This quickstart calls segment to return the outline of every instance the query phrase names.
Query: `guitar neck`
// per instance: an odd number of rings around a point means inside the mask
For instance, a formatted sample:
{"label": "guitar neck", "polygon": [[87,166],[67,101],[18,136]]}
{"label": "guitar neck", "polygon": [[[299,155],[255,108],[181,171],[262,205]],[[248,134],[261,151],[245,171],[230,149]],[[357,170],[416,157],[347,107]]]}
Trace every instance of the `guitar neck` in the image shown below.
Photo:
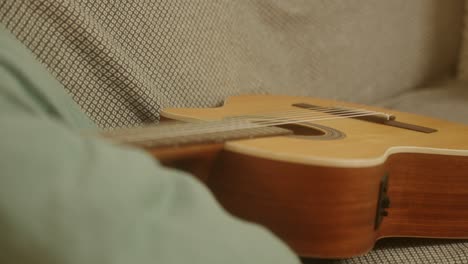
{"label": "guitar neck", "polygon": [[223,121],[200,122],[196,123],[168,122],[165,124],[142,127],[121,129],[103,132],[101,136],[118,144],[132,145],[147,149],[171,148],[180,146],[197,145],[220,143],[232,140],[265,137],[291,134],[291,130],[275,127],[257,126],[254,124],[242,121],[223,120]]}

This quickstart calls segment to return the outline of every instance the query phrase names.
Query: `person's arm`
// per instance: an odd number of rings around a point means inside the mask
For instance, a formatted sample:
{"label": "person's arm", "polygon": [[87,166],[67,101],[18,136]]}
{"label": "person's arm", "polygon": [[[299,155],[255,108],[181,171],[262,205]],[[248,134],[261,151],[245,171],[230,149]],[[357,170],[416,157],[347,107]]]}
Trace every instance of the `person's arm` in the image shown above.
{"label": "person's arm", "polygon": [[94,140],[85,139],[54,121],[34,118],[24,115],[1,116],[0,143],[0,238],[5,259],[0,259],[0,263],[17,263],[15,257],[27,258],[28,263],[74,263],[264,263],[295,263],[295,258],[288,249],[268,232],[259,227],[239,221],[228,215],[218,206],[209,192],[189,175],[160,167],[151,157],[137,150],[125,149]]}
{"label": "person's arm", "polygon": [[[83,138],[71,124],[77,115],[65,109],[47,93],[57,88],[39,86],[46,79],[53,79],[48,75],[37,75],[37,65],[31,60],[25,64],[19,63],[12,55],[17,51],[9,51],[0,45],[0,149],[0,263],[114,263],[204,263],[269,263],[298,263],[298,260],[288,248],[268,231],[258,226],[241,221],[227,214],[216,202],[208,190],[189,175],[162,167],[147,154],[139,150],[114,146],[103,141]],[[53,101],[51,105],[47,104],[47,100]],[[35,73],[31,78],[30,71]]]}

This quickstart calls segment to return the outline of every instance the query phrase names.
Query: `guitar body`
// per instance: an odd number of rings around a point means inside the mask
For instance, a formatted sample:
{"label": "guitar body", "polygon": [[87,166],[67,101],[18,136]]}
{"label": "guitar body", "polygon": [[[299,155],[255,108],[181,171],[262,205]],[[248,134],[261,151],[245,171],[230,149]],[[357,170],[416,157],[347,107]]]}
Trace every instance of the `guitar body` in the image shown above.
{"label": "guitar body", "polygon": [[[200,164],[206,165],[203,179],[223,206],[234,215],[266,226],[287,243],[301,256],[328,258],[344,258],[363,254],[371,250],[377,240],[384,237],[468,238],[468,126],[396,111],[340,102],[303,97],[254,95],[229,98],[222,107],[206,109],[165,109],[162,114],[166,118],[190,122],[218,120],[232,117],[259,115],[270,112],[294,112],[296,108],[293,104],[302,103],[327,107],[335,105],[389,113],[395,116],[397,121],[438,130],[430,133],[350,118],[330,119],[301,123],[306,128],[311,128],[311,132],[307,135],[298,129],[300,135],[279,136],[229,141],[212,148],[199,148],[203,155],[181,155],[186,161],[196,156],[196,162],[183,162],[177,164],[192,164],[197,169],[187,168],[193,172],[200,171]],[[197,147],[192,147],[192,152],[197,153]],[[206,157],[204,164],[199,158]]]}

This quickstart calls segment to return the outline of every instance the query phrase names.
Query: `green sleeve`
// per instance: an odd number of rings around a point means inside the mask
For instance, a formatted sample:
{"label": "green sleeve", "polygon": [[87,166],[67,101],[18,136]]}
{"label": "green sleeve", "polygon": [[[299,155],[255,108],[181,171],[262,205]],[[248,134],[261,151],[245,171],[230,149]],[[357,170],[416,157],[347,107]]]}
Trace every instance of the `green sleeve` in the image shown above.
{"label": "green sleeve", "polygon": [[[189,175],[162,167],[148,155],[139,150],[114,146],[102,141],[80,137],[78,129],[93,127],[89,121],[66,95],[58,83],[32,59],[27,51],[2,30],[0,30],[0,232],[0,263],[100,263],[181,263],[185,264],[236,263],[277,264],[298,263],[297,259],[289,249],[269,232],[261,227],[236,219],[223,211],[206,188]],[[13,47],[4,43],[16,43]]]}

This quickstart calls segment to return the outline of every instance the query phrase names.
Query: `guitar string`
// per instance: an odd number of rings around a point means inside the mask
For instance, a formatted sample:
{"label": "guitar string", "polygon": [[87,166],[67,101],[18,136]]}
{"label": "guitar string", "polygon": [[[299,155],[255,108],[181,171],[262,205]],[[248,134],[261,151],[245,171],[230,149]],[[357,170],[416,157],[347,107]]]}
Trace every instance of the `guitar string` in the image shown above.
{"label": "guitar string", "polygon": [[[270,112],[266,114],[273,116],[270,118],[264,118],[268,115],[264,115],[263,117],[257,117],[257,121],[261,121],[262,118],[265,121],[270,121],[275,118],[284,120],[284,118],[293,119],[291,118],[304,117],[308,118],[319,117],[324,117],[330,115],[323,115],[323,113],[340,114],[347,114],[351,113],[362,114],[368,113],[374,115],[379,115],[377,114],[389,116],[383,113],[372,111],[368,111],[364,109],[361,112],[361,109],[357,109],[358,111],[351,109],[347,109],[331,110],[328,108],[322,108],[328,111],[319,112],[315,112],[308,110],[302,109],[298,110],[294,110],[295,115],[290,114],[288,115],[280,114],[284,112]],[[206,121],[204,122],[200,122],[202,128],[217,128],[220,121]],[[221,123],[221,126],[228,125],[230,124],[228,120],[231,120],[243,118],[245,120],[251,120],[255,118],[247,115],[243,115],[245,116],[240,116],[228,117],[227,121],[226,123]],[[191,123],[193,128],[196,130],[199,128],[195,125],[199,123]],[[157,126],[162,129],[165,125],[164,124]],[[213,126],[208,125],[205,123],[212,123]],[[192,130],[184,130],[189,132]],[[256,112],[254,116],[258,115]]]}
{"label": "guitar string", "polygon": [[[120,138],[120,141],[129,142],[137,142],[149,140],[169,140],[173,138],[177,138],[207,134],[233,131],[238,130],[260,128],[266,127],[270,127],[276,125],[281,125],[298,123],[298,120],[291,120],[293,121],[278,122],[270,124],[263,124],[259,125],[252,123],[244,123],[241,125],[236,124],[227,126],[226,125],[214,127],[218,129],[202,129],[190,131],[190,133],[170,133],[162,134],[158,133],[159,131],[155,129],[151,133],[147,130],[142,133],[138,133],[131,135],[126,134],[114,136],[110,137],[115,140]],[[340,119],[363,116],[369,116],[374,114],[362,114],[358,115],[340,116],[300,120],[300,122],[320,121],[336,119]]]}
{"label": "guitar string", "polygon": [[[232,130],[263,127],[283,124],[288,123],[311,122],[309,121],[336,119],[328,117],[329,115],[320,115],[321,113],[312,115],[308,115],[304,118],[291,120],[291,118],[285,119],[288,121],[272,122],[268,120],[264,120],[262,124],[255,124],[251,122],[245,122],[250,120],[244,117],[238,117],[227,122],[224,122],[224,120],[211,122],[200,122],[197,127],[194,122],[190,124],[190,129],[186,129],[178,132],[174,131],[175,126],[168,125],[156,126],[149,129],[145,128],[139,130],[129,130],[133,133],[123,133],[125,138],[132,136],[144,139],[166,138],[169,133],[171,138],[172,137],[190,136],[190,135],[206,133],[212,133]],[[365,111],[368,113],[359,113],[359,115],[368,115],[383,114],[380,112]],[[351,115],[342,115],[338,117],[348,118],[353,116]],[[169,128],[170,130],[163,134],[165,128]],[[182,126],[188,126],[188,124],[181,123]],[[308,113],[311,113],[306,110],[302,110]],[[242,122],[238,123],[240,119]],[[280,120],[285,120],[284,118]]]}
{"label": "guitar string", "polygon": [[152,131],[157,133],[155,134],[151,132],[146,130],[144,134],[140,133],[132,136],[132,138],[129,138],[129,135],[123,135],[124,141],[129,142],[135,142],[147,140],[155,140],[168,139],[180,137],[185,136],[193,136],[201,134],[207,134],[220,132],[224,132],[243,129],[256,128],[268,127],[276,125],[283,125],[287,124],[329,120],[338,119],[350,118],[355,117],[375,115],[375,113],[367,113],[365,114],[354,114],[339,116],[330,117],[324,116],[320,118],[304,118],[296,120],[292,120],[280,122],[275,122],[265,123],[260,125],[243,120],[241,120],[245,122],[236,122],[227,126],[225,123],[221,126],[215,126],[209,129],[204,129],[189,131],[192,133],[174,133],[174,131],[168,136],[159,134],[157,128],[159,127],[155,127]]}
{"label": "guitar string", "polygon": [[[315,115],[310,115],[305,111],[292,115],[280,115],[266,118],[264,117],[259,117],[260,121],[258,122],[262,122],[262,119],[264,119],[263,121],[281,120],[282,119],[289,118],[289,119],[305,117],[312,117]],[[371,113],[377,115],[378,113],[366,111],[362,111],[342,110],[336,110],[334,111],[322,111],[316,114],[317,115],[322,115],[323,117],[323,113],[331,115],[336,115],[349,114],[353,113],[354,114],[362,114]],[[256,118],[254,117],[246,116],[252,120]]]}
{"label": "guitar string", "polygon": [[347,114],[330,117],[329,115],[325,116],[321,116],[311,119],[307,117],[302,118],[298,119],[292,119],[292,121],[277,122],[273,122],[269,123],[265,121],[265,123],[262,123],[262,126],[271,126],[295,123],[302,123],[314,121],[318,121],[329,120],[338,119],[349,118],[365,116],[375,115],[375,113],[364,113],[360,114]]}
{"label": "guitar string", "polygon": [[[326,106],[322,107],[317,106],[312,108],[313,107],[302,108],[304,107],[290,109],[292,108],[284,108],[283,110],[279,111],[275,108],[276,112],[271,112],[271,109],[268,109],[269,110],[264,112],[258,111],[251,114],[254,115],[275,116],[281,115],[298,112],[303,112],[305,109],[307,112],[314,111],[320,112],[331,111],[341,111],[345,110],[350,111],[354,110],[355,111],[359,111],[374,112],[375,114],[375,111],[370,111],[366,109],[358,108],[348,108],[336,106],[334,107],[330,107]],[[267,110],[265,107],[264,110]],[[249,112],[248,114],[245,115],[249,115]]]}
{"label": "guitar string", "polygon": [[[301,115],[291,115],[283,116],[279,118],[276,117],[267,119],[268,118],[257,118],[257,124],[263,122],[270,122],[265,126],[270,126],[281,123],[271,123],[271,120],[281,120],[282,123],[285,120],[289,121],[292,120],[290,123],[297,123],[298,120],[303,122],[310,121],[308,120],[315,121],[310,118],[322,118],[331,116],[329,115],[325,115],[321,112],[314,112],[307,110],[302,109],[295,112]],[[361,111],[357,111],[350,109],[344,109],[346,110],[324,111],[324,113],[330,113],[335,115],[337,114],[341,115],[346,114],[346,115],[353,114],[360,114],[379,115],[390,116],[381,112],[369,111],[365,110]],[[244,120],[251,121],[256,118],[248,116],[240,116],[236,117],[231,117],[230,120],[235,118],[239,119],[240,118]],[[207,128],[209,129],[213,127],[207,126],[202,126],[202,128]],[[293,118],[298,118],[302,118],[294,120]],[[215,123],[215,128],[217,127]],[[226,124],[221,124],[225,126]],[[263,121],[260,119],[264,119]]]}
{"label": "guitar string", "polygon": [[[279,123],[271,122],[279,119],[281,123],[285,121],[292,123],[304,120],[310,120],[313,118],[321,118],[331,116],[329,115],[325,115],[321,112],[315,113],[308,110],[303,110],[299,112],[295,111],[301,115],[287,115],[280,117],[264,118],[261,117],[253,118],[249,116],[241,116],[229,118],[228,120],[212,121],[196,123],[190,123],[190,129],[186,129],[179,132],[174,132],[175,127],[171,124],[167,125],[162,125],[151,127],[136,128],[130,129],[124,132],[127,137],[131,134],[137,134],[142,133],[139,131],[150,132],[150,128],[152,133],[157,132],[158,135],[162,137],[168,134],[180,136],[185,135],[189,135],[193,132],[198,133],[216,131],[217,127],[222,129],[220,131],[234,127],[239,124],[239,120],[242,120],[245,124],[245,121],[251,122],[255,121],[257,127],[263,123],[267,126],[271,126]],[[371,115],[379,114],[378,112],[366,111],[341,110],[328,111],[328,113],[337,114],[342,116],[352,114],[373,114]],[[185,122],[179,125],[189,126]],[[110,133],[115,135],[119,133],[118,129],[115,133]],[[171,129],[165,133],[164,132],[169,129]]]}
{"label": "guitar string", "polygon": [[291,105],[290,107],[281,109],[281,111],[278,111],[278,108],[274,108],[275,113],[274,111],[273,113],[271,107],[262,107],[264,108],[258,110],[254,113],[246,113],[245,115],[253,114],[258,115],[275,115],[284,113],[305,110],[303,109],[310,110],[328,110],[332,109],[345,110],[356,110],[378,113],[384,114],[386,116],[390,116],[382,112],[372,111],[362,108],[356,108],[348,107],[340,105],[320,106],[315,106],[315,105],[312,107],[297,107],[291,108]]}
{"label": "guitar string", "polygon": [[[303,113],[301,112],[314,113],[310,111],[313,111],[326,113],[329,111],[333,112],[334,111],[360,111],[364,112],[380,114],[384,116],[391,116],[382,112],[371,111],[361,108],[354,108],[344,107],[339,105],[337,106],[319,106],[303,108],[304,107],[296,108],[292,108],[290,107],[281,109],[279,112],[277,107],[273,113],[271,108],[264,108],[258,112],[258,110],[254,113],[243,113],[242,116],[266,116],[266,117],[270,116],[275,117],[280,116],[284,116],[288,114]],[[232,117],[227,117],[230,118]]]}

